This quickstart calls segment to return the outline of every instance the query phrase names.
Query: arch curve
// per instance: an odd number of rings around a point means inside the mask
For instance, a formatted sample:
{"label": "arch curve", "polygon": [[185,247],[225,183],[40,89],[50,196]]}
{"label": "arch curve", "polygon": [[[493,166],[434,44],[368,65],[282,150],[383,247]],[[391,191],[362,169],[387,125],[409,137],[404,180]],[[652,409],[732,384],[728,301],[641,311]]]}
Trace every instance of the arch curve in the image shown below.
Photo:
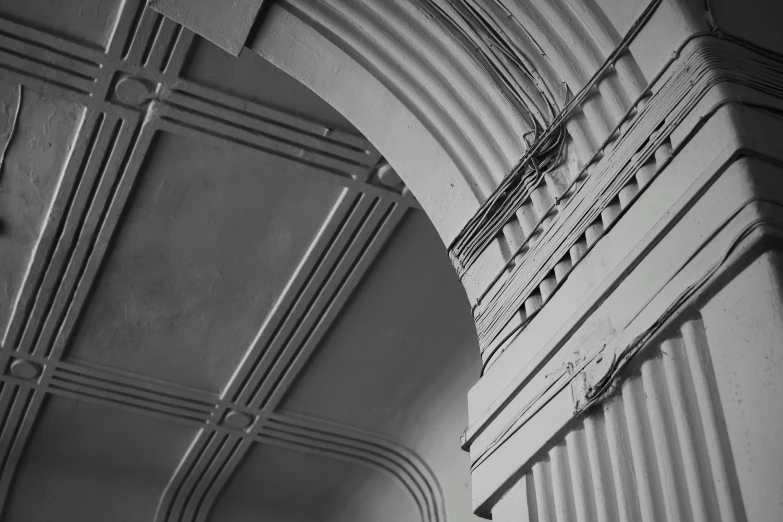
{"label": "arch curve", "polygon": [[[570,0],[558,0],[556,6],[537,0],[526,2],[491,2],[484,6],[470,0],[459,1],[467,15],[451,3],[439,0],[398,2],[333,0],[321,2],[286,0],[270,3],[245,45],[313,90],[348,118],[374,144],[400,174],[436,226],[445,244],[450,244],[482,204],[509,173],[528,148],[527,135],[537,136],[574,93],[585,85],[619,40],[618,31],[595,2],[584,5]],[[632,57],[624,56],[617,61],[616,73],[596,84],[598,95],[588,97],[578,114],[566,122],[567,133],[583,162],[629,106],[645,82]],[[518,83],[527,91],[509,95],[509,87],[488,70],[492,60],[511,77],[528,75]],[[547,101],[552,106],[548,121],[541,119]],[[487,48],[509,47],[491,57]],[[584,49],[574,51],[575,42],[584,42]],[[448,20],[439,13],[451,13]],[[479,23],[492,25],[476,29]]]}
{"label": "arch curve", "polygon": [[[388,10],[389,19],[384,20],[385,29],[376,40],[367,33],[380,28],[371,11],[355,12],[332,4],[300,2],[271,3],[247,46],[313,90],[348,118],[380,151],[394,167],[420,202],[446,243],[455,237],[465,223],[524,151],[522,136],[528,129],[522,118],[480,69],[434,20],[429,19],[425,27],[408,27],[405,34],[392,34],[393,29],[413,20],[412,14],[401,6]],[[406,71],[414,52],[419,55],[413,71]],[[408,41],[396,45],[395,38]]]}

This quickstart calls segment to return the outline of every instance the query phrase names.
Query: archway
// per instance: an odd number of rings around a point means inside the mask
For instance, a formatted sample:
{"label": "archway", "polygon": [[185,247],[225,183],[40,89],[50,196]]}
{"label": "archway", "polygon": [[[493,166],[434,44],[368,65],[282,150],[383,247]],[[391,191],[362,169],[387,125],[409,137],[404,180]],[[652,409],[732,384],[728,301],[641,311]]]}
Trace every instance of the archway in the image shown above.
{"label": "archway", "polygon": [[[487,372],[470,394],[471,422],[463,440],[472,457],[475,512],[511,520],[522,512],[534,519],[736,519],[779,518],[773,491],[781,482],[780,472],[753,459],[781,451],[762,434],[781,431],[781,418],[765,414],[779,394],[750,382],[764,365],[762,351],[779,362],[780,329],[749,326],[749,316],[763,312],[780,317],[779,264],[776,257],[777,185],[771,178],[781,157],[762,134],[779,132],[781,41],[765,24],[780,8],[759,3],[740,7],[729,2],[486,2],[358,3],[337,1],[312,4],[293,0],[266,6],[246,45],[310,86],[363,130],[399,172],[437,226],[472,302]],[[754,349],[742,378],[726,374],[739,356],[726,346],[727,336]],[[747,307],[731,320],[718,310],[741,294]],[[755,283],[772,276],[774,301],[761,303]],[[770,384],[781,379],[781,364],[763,371]],[[545,155],[558,138],[565,153]],[[758,402],[752,409],[740,404],[751,396]],[[744,434],[740,419],[753,419]],[[617,456],[629,451],[629,463]]]}

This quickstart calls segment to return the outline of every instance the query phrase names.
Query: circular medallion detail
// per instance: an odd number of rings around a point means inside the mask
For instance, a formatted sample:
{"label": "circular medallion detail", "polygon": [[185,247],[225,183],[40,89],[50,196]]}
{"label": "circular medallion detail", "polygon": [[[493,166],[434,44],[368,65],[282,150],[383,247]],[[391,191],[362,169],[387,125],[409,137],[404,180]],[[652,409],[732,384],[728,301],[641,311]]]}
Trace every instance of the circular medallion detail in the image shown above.
{"label": "circular medallion detail", "polygon": [[124,103],[131,105],[141,105],[153,97],[154,93],[154,87],[148,82],[143,79],[132,77],[124,77],[119,80],[115,87],[115,93],[118,99]]}
{"label": "circular medallion detail", "polygon": [[395,188],[399,187],[403,184],[402,180],[393,168],[388,164],[384,164],[378,169],[377,174],[378,180],[384,185],[388,187]]}
{"label": "circular medallion detail", "polygon": [[42,369],[41,366],[33,362],[21,359],[17,359],[12,362],[10,366],[10,373],[15,377],[22,379],[29,380],[34,379],[40,375]]}
{"label": "circular medallion detail", "polygon": [[253,422],[255,418],[251,415],[243,412],[235,411],[230,411],[225,415],[223,423],[225,426],[237,429],[247,429]]}

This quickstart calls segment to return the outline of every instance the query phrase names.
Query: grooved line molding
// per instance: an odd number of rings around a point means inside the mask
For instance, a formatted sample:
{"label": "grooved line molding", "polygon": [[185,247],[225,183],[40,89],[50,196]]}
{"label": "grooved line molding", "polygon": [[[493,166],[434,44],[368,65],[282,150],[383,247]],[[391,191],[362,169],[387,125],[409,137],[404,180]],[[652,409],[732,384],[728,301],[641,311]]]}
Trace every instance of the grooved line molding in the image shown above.
{"label": "grooved line molding", "polygon": [[270,418],[270,422],[259,432],[258,437],[263,442],[339,458],[377,470],[399,482],[410,496],[420,511],[422,520],[435,521],[446,521],[443,496],[435,475],[422,459],[413,452],[389,440],[370,433],[294,414],[274,413]]}

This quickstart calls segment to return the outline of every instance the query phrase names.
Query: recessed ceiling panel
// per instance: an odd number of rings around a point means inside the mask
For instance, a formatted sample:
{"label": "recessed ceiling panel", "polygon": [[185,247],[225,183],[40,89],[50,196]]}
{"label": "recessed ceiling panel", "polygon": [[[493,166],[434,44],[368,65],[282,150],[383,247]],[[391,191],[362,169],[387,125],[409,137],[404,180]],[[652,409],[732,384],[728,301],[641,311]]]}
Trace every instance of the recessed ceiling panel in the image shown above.
{"label": "recessed ceiling panel", "polygon": [[358,131],[339,113],[303,85],[256,54],[245,49],[238,57],[234,57],[208,41],[198,38],[194,43],[181,76],[196,83],[227,92],[264,105],[281,109],[321,123],[330,127],[359,135]]}
{"label": "recessed ceiling panel", "polygon": [[113,29],[121,6],[124,2],[116,0],[0,0],[0,16],[49,32],[65,39],[105,47]]}
{"label": "recessed ceiling panel", "polygon": [[468,300],[434,228],[422,212],[409,213],[348,304],[282,405],[282,409],[319,417],[381,433],[403,441],[407,439],[407,430],[423,423],[421,405],[436,401],[438,393],[448,400],[454,374],[473,365],[478,380],[478,348]]}
{"label": "recessed ceiling panel", "polygon": [[272,167],[231,147],[215,148],[168,133],[159,133],[152,147],[99,278],[71,343],[69,357],[209,391],[219,391],[226,383],[336,201],[342,189],[328,183],[303,178],[278,166]]}
{"label": "recessed ceiling panel", "polygon": [[83,108],[63,100],[54,100],[19,85],[0,83],[0,259],[0,338],[5,331],[25,277],[30,259],[47,216],[76,134],[82,120]]}
{"label": "recessed ceiling panel", "polygon": [[418,521],[422,519],[413,502],[395,481],[379,471],[359,463],[348,461],[337,452],[332,458],[327,455],[263,444],[255,444],[221,494],[211,512],[210,520],[229,520],[233,522],[256,522],[260,520],[274,520],[278,522],[295,522],[360,520],[378,522]]}
{"label": "recessed ceiling panel", "polygon": [[35,429],[15,478],[3,518],[4,522],[49,522],[57,520],[70,520],[82,522],[150,522],[153,518],[161,493],[193,436],[196,429],[112,408],[50,396]]}

